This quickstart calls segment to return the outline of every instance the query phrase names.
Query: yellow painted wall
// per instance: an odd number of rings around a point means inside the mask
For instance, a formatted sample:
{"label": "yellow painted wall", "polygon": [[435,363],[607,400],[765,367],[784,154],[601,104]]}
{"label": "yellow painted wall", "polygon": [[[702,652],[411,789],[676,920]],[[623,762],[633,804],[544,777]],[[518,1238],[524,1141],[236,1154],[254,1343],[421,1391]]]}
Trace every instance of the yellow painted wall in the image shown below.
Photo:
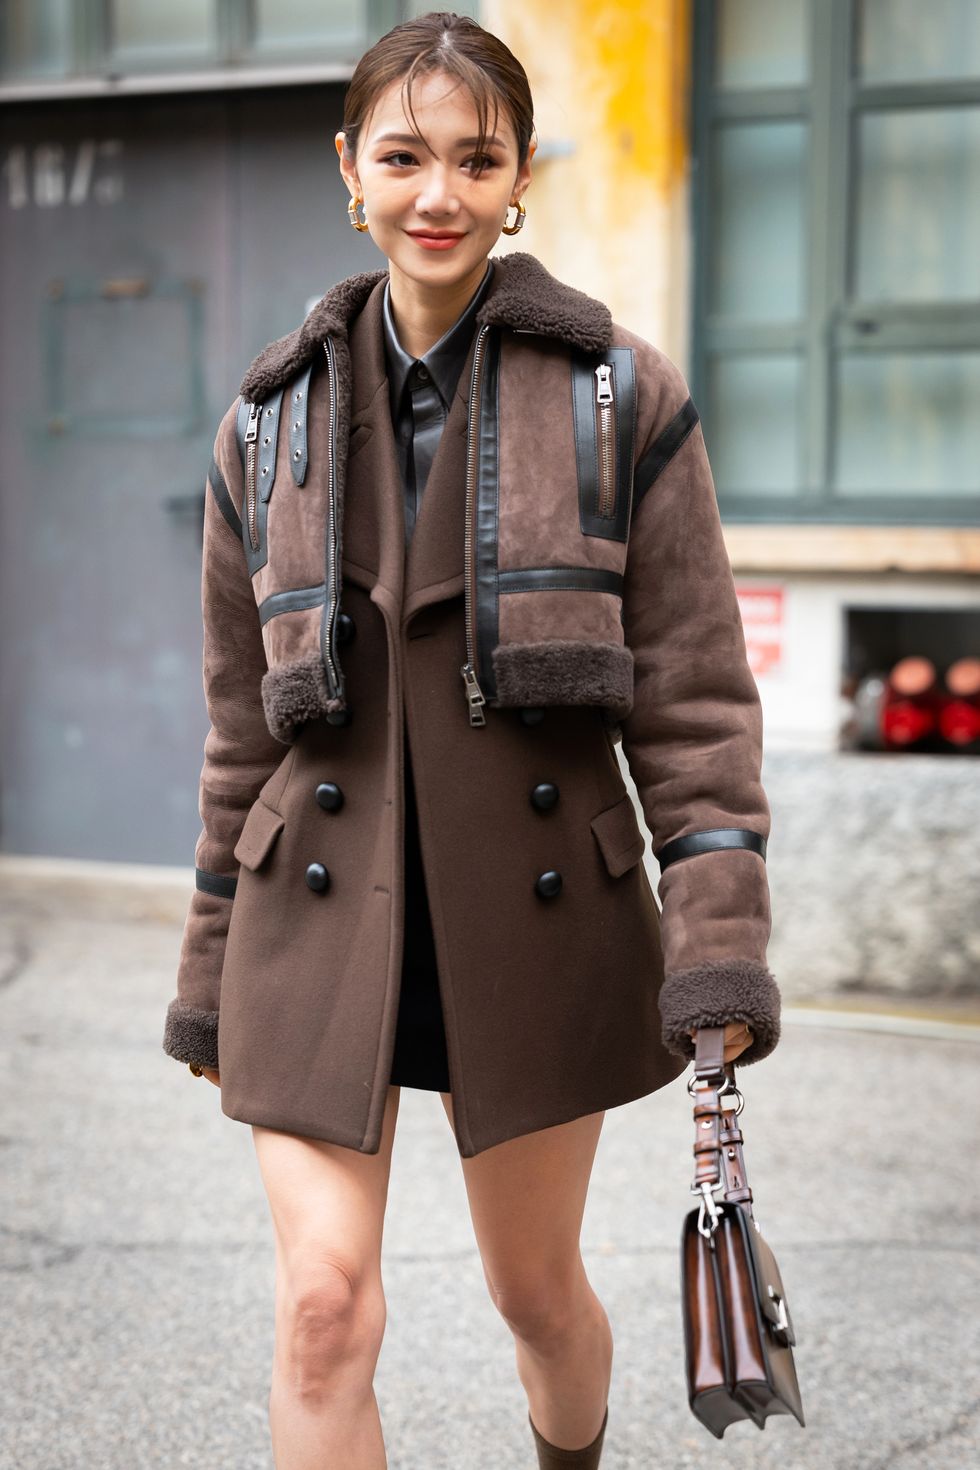
{"label": "yellow painted wall", "polygon": [[528,249],[562,279],[607,301],[615,317],[682,361],[686,357],[690,242],[688,216],[689,111],[691,6],[689,0],[482,0],[479,21],[508,45],[528,72],[540,144],[559,138],[575,145],[571,155],[532,162],[533,179],[524,199],[528,214],[523,231],[515,237],[502,236],[499,249]]}

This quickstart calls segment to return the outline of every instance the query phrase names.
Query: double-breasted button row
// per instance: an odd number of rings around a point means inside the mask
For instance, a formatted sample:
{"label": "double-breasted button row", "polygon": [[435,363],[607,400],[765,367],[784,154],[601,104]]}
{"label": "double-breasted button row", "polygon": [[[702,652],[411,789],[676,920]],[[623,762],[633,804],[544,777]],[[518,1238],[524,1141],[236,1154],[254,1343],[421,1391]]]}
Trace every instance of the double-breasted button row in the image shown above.
{"label": "double-breasted button row", "polygon": [[[320,782],[315,789],[315,800],[324,811],[331,812],[339,811],[344,803],[344,794],[337,782]],[[317,862],[311,862],[306,869],[306,882],[312,891],[320,893],[326,892],[330,885],[330,875],[324,864]]]}

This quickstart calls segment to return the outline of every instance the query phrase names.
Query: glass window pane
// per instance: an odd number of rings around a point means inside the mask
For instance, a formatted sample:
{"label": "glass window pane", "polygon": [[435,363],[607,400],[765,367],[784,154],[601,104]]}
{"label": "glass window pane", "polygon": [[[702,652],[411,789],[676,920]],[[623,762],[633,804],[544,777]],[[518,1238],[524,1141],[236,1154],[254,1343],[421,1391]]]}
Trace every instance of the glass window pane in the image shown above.
{"label": "glass window pane", "polygon": [[111,0],[110,17],[111,51],[114,59],[128,63],[154,61],[165,63],[176,59],[203,58],[214,52],[216,45],[216,20],[214,0],[168,0],[164,6],[157,0]]}
{"label": "glass window pane", "polygon": [[72,70],[72,27],[71,0],[12,0],[0,8],[2,19],[0,69],[4,75],[24,77],[64,76]]}
{"label": "glass window pane", "polygon": [[858,197],[856,215],[856,294],[861,301],[929,301],[977,299],[980,292],[980,108],[947,107],[868,115],[861,118],[858,136]]}
{"label": "glass window pane", "polygon": [[730,494],[788,496],[797,491],[802,369],[800,359],[783,354],[718,359],[709,367],[707,408],[702,417],[706,445],[718,494]]}
{"label": "glass window pane", "polygon": [[938,78],[966,78],[980,76],[980,5],[974,0],[860,0],[856,13],[855,53],[857,74],[866,82],[899,82]]}
{"label": "glass window pane", "polygon": [[980,502],[980,353],[924,353],[844,354],[839,365],[837,420],[839,446],[834,489],[841,495],[959,495]]}
{"label": "glass window pane", "polygon": [[309,45],[333,50],[359,46],[364,40],[364,0],[255,0],[254,11],[255,21],[254,44],[262,49],[299,47]]}
{"label": "glass window pane", "polygon": [[718,129],[712,202],[709,291],[710,312],[763,321],[797,319],[805,309],[804,275],[807,253],[804,229],[807,125],[803,123],[771,123],[729,124]]}
{"label": "glass window pane", "polygon": [[805,84],[809,77],[807,6],[804,0],[718,0],[715,13],[717,18],[715,77],[717,87],[731,89]]}

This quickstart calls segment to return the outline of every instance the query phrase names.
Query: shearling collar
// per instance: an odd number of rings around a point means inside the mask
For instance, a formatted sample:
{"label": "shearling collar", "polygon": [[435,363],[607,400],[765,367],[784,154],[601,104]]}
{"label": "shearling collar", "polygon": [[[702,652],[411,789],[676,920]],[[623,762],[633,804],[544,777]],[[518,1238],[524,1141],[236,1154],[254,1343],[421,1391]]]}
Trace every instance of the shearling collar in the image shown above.
{"label": "shearling collar", "polygon": [[[612,320],[608,305],[557,279],[534,255],[524,251],[491,257],[495,268],[490,289],[476,315],[477,325],[496,324],[555,337],[587,351],[599,351],[611,344]],[[296,329],[267,345],[255,358],[242,379],[239,391],[247,401],[260,402],[303,370],[328,335],[346,339],[349,321],[360,311],[373,287],[388,273],[384,269],[352,274],[331,287]]]}

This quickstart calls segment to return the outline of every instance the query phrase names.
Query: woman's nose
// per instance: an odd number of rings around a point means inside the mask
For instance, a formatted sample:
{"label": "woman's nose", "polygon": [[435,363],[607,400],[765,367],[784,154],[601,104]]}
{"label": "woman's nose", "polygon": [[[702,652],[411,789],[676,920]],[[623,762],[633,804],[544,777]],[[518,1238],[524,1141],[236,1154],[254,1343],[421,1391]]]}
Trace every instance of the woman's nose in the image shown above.
{"label": "woman's nose", "polygon": [[449,179],[442,170],[434,170],[424,181],[417,197],[417,208],[424,213],[444,214],[456,212],[456,200]]}

